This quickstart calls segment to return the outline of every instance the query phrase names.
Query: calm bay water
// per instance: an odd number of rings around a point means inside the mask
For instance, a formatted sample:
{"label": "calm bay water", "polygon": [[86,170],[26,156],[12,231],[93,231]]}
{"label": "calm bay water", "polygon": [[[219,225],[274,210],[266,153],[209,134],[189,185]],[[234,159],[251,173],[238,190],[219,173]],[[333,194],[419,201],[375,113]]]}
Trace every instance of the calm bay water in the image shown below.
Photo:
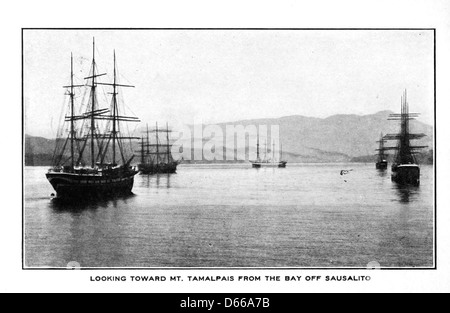
{"label": "calm bay water", "polygon": [[[378,262],[383,267],[432,267],[434,245],[433,166],[421,165],[421,186],[399,188],[390,178],[390,170],[379,172],[371,164],[288,164],[287,169],[252,169],[249,164],[229,165],[180,165],[176,175],[136,175],[132,196],[88,203],[61,203],[49,197],[54,191],[45,178],[46,167],[26,167],[24,171],[24,261],[26,267],[66,267],[72,260],[84,267],[366,267],[369,262]],[[353,169],[347,175],[340,175],[341,169]]]}

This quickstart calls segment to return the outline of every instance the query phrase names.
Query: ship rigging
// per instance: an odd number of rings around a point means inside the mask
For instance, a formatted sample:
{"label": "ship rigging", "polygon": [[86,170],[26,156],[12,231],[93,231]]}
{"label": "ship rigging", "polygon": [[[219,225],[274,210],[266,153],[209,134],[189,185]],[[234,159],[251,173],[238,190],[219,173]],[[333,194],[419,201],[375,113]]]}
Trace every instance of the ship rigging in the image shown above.
{"label": "ship rigging", "polygon": [[407,99],[406,89],[401,99],[401,114],[392,114],[389,116],[389,120],[396,120],[400,121],[400,132],[396,134],[388,134],[383,138],[386,140],[393,140],[397,141],[397,146],[384,149],[387,150],[395,150],[396,154],[391,169],[391,176],[392,180],[400,184],[411,185],[420,185],[420,169],[415,156],[419,149],[426,148],[427,146],[412,146],[410,140],[418,140],[426,135],[422,133],[410,133],[410,121],[418,117],[419,113],[409,113],[409,105]]}
{"label": "ship rigging", "polygon": [[[117,77],[116,55],[114,51],[114,58],[113,81],[109,83],[100,82],[99,77],[105,76],[107,73],[97,73],[97,66],[95,56],[95,41],[93,41],[92,63],[89,76],[85,77],[86,84],[78,85],[74,84],[73,56],[71,54],[71,78],[70,85],[63,87],[68,89],[68,93],[70,104],[70,115],[64,117],[64,122],[69,123],[69,131],[66,137],[62,136],[63,131],[59,131],[53,159],[53,167],[49,169],[46,176],[59,197],[72,197],[99,196],[109,194],[115,194],[130,193],[132,189],[135,175],[138,171],[130,165],[134,155],[126,156],[124,139],[129,139],[131,148],[131,140],[140,138],[122,134],[122,122],[140,122],[137,117],[122,115],[117,98],[119,87],[135,87],[130,85],[119,84]],[[76,115],[75,88],[87,88],[88,101],[84,112]],[[100,108],[98,99],[97,90],[99,86],[105,86],[112,87],[110,108]],[[81,110],[83,103],[77,109]]]}

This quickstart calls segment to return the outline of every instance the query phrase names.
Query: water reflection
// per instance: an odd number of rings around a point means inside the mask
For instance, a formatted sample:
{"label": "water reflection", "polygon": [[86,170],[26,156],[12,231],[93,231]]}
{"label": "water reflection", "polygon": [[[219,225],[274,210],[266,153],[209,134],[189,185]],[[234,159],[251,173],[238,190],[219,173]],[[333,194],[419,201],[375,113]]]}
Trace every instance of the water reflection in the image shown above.
{"label": "water reflection", "polygon": [[379,177],[386,177],[387,175],[387,170],[385,169],[377,169],[377,173]]}
{"label": "water reflection", "polygon": [[419,186],[405,185],[400,184],[396,183],[393,183],[393,189],[395,189],[398,200],[401,203],[408,203],[413,202],[418,199],[418,196],[420,191]]}
{"label": "water reflection", "polygon": [[171,187],[171,183],[170,179],[172,174],[156,174],[152,175],[142,175],[143,178],[141,182],[140,186],[147,188],[152,188],[152,181],[155,181],[155,187],[158,189],[170,189]]}
{"label": "water reflection", "polygon": [[152,175],[141,174],[141,177],[143,177],[142,181],[141,186],[148,188],[150,188],[151,176]]}
{"label": "water reflection", "polygon": [[78,212],[91,210],[93,211],[102,208],[112,207],[117,208],[118,202],[122,203],[127,204],[127,201],[136,195],[132,193],[127,195],[119,195],[107,197],[89,198],[78,198],[74,199],[56,198],[51,199],[48,206],[56,212]]}
{"label": "water reflection", "polygon": [[170,180],[171,175],[169,174],[167,174],[167,178],[166,182],[167,182],[166,186],[169,190],[170,187],[171,189]]}
{"label": "water reflection", "polygon": [[170,179],[172,174],[157,174],[156,177],[156,188],[161,189],[170,189],[171,187]]}

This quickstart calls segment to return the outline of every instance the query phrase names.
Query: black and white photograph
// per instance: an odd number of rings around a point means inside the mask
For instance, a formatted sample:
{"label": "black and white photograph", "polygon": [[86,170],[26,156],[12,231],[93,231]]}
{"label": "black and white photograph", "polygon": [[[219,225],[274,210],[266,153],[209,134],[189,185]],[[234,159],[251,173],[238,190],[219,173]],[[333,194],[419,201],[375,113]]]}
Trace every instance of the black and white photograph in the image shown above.
{"label": "black and white photograph", "polygon": [[5,6],[2,22],[1,76],[2,96],[2,183],[0,292],[84,292],[177,294],[166,300],[156,297],[154,304],[164,302],[165,311],[253,309],[287,311],[295,297],[277,298],[274,294],[333,292],[449,292],[450,284],[449,146],[450,26],[450,4],[443,0],[344,1],[229,1],[225,3],[206,1],[128,2],[80,0],[72,5],[44,0],[40,2],[23,1]]}
{"label": "black and white photograph", "polygon": [[368,268],[434,268],[434,29],[167,29],[95,30],[23,29],[25,164],[24,175],[24,268],[64,268],[73,264],[87,268],[205,268]]}

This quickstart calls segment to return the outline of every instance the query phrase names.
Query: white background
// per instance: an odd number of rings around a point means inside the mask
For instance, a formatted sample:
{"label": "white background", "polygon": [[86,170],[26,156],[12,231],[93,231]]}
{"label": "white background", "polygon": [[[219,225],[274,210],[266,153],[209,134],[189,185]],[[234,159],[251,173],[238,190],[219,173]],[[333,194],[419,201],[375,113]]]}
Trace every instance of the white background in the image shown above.
{"label": "white background", "polygon": [[[399,292],[450,291],[450,267],[449,240],[450,236],[449,177],[449,119],[447,115],[450,104],[450,1],[423,1],[316,1],[312,2],[290,1],[225,1],[219,4],[211,1],[164,1],[164,5],[153,1],[80,1],[68,3],[47,1],[17,1],[4,3],[0,14],[2,46],[0,50],[1,132],[1,177],[0,237],[1,243],[0,292],[217,292]],[[365,271],[333,270],[322,271],[304,270],[286,271],[282,270],[238,271],[231,270],[215,271],[180,271],[176,270],[116,271],[22,271],[21,250],[22,239],[21,148],[22,113],[21,108],[21,28],[56,27],[157,28],[164,27],[259,28],[437,28],[437,54],[436,86],[437,94],[436,126],[437,130],[437,210],[438,270]],[[190,283],[186,282],[178,283],[95,283],[89,282],[89,277],[97,275],[139,275],[203,275],[207,276],[274,275],[322,275],[371,275],[372,281],[364,283],[299,283],[293,282],[261,283]]]}

